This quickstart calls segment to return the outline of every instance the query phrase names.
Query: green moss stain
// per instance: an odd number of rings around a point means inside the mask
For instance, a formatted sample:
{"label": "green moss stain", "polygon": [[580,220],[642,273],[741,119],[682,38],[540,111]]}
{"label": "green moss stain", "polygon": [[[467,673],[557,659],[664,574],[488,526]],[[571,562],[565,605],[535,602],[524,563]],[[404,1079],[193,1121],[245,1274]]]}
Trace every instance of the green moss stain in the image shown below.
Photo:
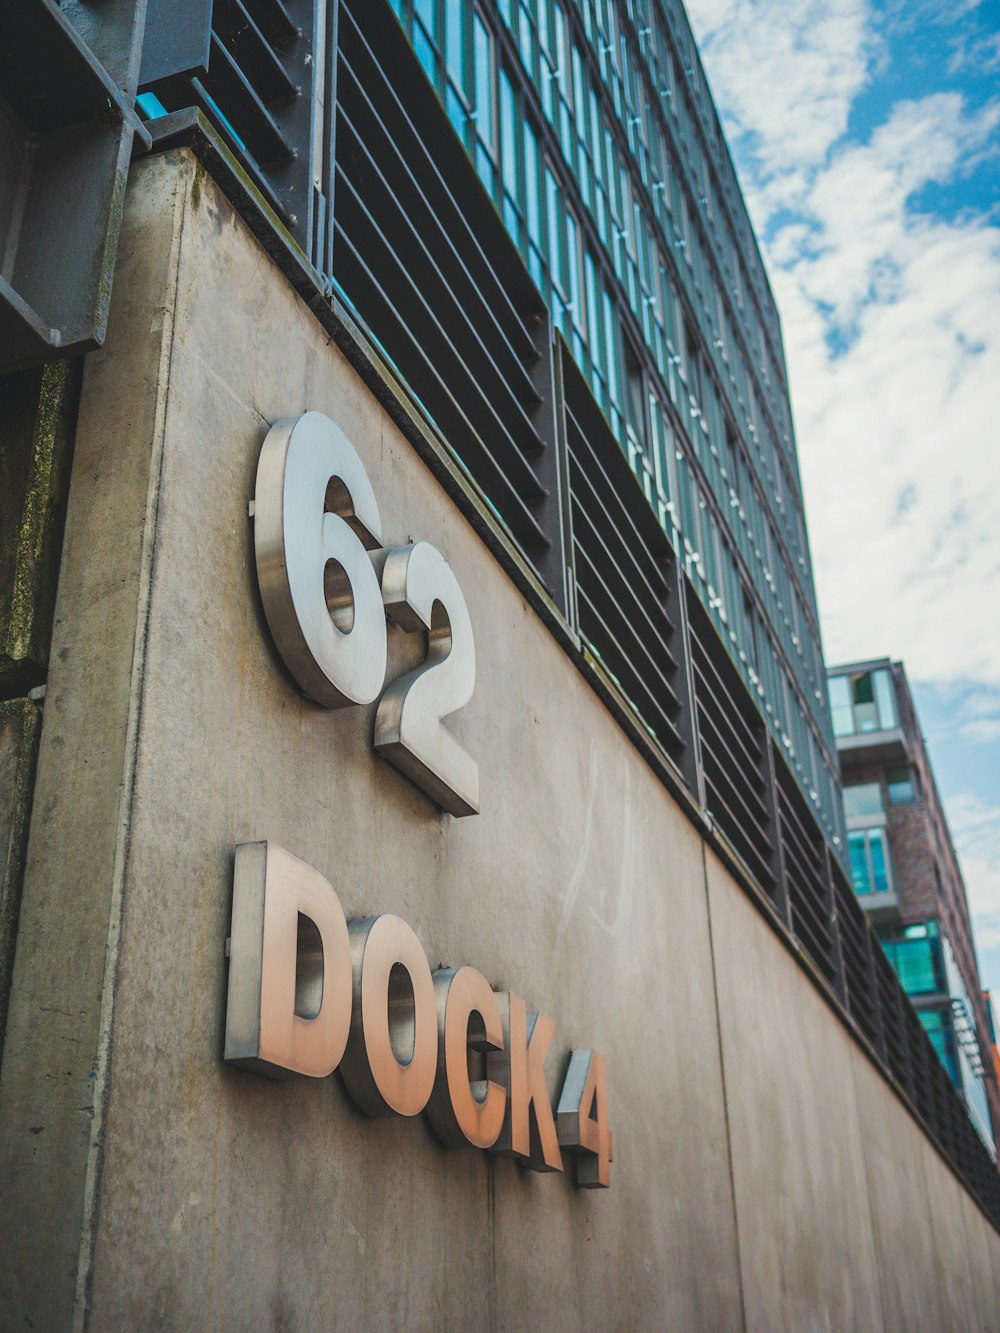
{"label": "green moss stain", "polygon": [[60,552],[65,486],[71,442],[71,422],[79,376],[78,363],[53,361],[41,371],[33,429],[4,444],[6,454],[28,450],[27,468],[19,467],[23,482],[19,517],[13,525],[13,549],[4,550],[2,565],[8,587],[0,587],[0,678],[15,674],[22,686],[45,665]]}
{"label": "green moss stain", "polygon": [[190,193],[192,207],[196,212],[200,205],[205,169],[200,160],[196,159]]}

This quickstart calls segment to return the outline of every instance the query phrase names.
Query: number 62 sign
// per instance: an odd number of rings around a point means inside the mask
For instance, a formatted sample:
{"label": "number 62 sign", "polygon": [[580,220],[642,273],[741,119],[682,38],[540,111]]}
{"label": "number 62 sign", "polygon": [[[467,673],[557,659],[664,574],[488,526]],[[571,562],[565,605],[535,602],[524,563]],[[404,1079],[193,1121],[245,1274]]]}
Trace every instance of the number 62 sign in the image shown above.
{"label": "number 62 sign", "polygon": [[[470,702],[475,686],[475,648],[471,622],[462,590],[444,557],[426,541],[393,548],[384,547],[377,501],[362,461],[343,431],[323,413],[310,412],[275,422],[265,438],[258,463],[253,510],[256,569],[266,620],[285,664],[305,694],[322,707],[338,708],[369,704],[382,695],[375,716],[374,748],[449,813],[459,817],[479,812],[478,765],[443,725],[442,719]],[[387,618],[407,632],[427,635],[425,662],[384,688],[387,665]]]}

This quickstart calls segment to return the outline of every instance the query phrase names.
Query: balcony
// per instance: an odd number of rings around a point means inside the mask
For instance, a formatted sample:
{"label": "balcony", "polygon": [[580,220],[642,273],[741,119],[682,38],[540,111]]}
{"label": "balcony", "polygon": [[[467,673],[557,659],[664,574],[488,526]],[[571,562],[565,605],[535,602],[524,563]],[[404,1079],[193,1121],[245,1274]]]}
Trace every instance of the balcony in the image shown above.
{"label": "balcony", "polygon": [[908,757],[905,736],[901,728],[897,727],[859,732],[835,737],[842,770],[845,774],[853,767],[859,767],[879,763],[903,763]]}
{"label": "balcony", "polygon": [[900,725],[895,686],[890,663],[886,662],[836,670],[828,676],[828,686],[833,725],[842,770],[877,763],[898,763],[907,759],[905,735]]}

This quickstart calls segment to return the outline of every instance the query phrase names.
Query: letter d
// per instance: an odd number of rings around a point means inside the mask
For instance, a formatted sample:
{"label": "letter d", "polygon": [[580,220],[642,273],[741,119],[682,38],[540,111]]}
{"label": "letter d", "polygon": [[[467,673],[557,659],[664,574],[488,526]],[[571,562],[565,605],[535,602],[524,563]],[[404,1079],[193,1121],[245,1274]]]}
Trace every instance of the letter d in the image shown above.
{"label": "letter d", "polygon": [[271,842],[257,842],[236,847],[224,1060],[274,1079],[300,1075],[321,1078],[333,1072],[343,1056],[350,1025],[352,980],[350,945],[346,920],[337,893],[320,873]]}

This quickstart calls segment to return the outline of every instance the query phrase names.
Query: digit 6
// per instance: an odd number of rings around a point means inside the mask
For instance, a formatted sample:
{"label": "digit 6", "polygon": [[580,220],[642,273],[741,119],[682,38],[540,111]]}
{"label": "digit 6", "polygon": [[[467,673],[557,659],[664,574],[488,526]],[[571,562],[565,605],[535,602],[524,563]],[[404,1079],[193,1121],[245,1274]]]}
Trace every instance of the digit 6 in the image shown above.
{"label": "digit 6", "polygon": [[258,463],[254,507],[255,558],[263,606],[273,638],[286,665],[307,696],[327,709],[370,703],[380,694],[386,674],[387,640],[381,588],[367,551],[381,547],[381,522],[374,492],[359,456],[340,428],[322,413],[311,412],[277,421],[267,434]]}

